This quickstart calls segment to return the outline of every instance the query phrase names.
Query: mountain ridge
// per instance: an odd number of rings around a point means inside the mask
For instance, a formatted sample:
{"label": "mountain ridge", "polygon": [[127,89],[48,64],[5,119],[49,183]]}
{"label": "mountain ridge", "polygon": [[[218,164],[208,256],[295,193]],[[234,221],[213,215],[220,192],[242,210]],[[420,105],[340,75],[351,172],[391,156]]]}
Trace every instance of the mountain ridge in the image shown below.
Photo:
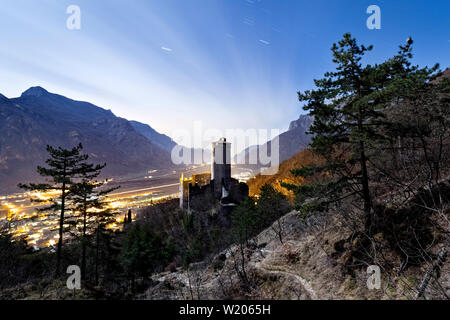
{"label": "mountain ridge", "polygon": [[169,152],[173,151],[172,150],[177,144],[168,136],[160,133],[147,124],[137,121],[133,120],[129,120],[130,124],[140,133],[147,138],[155,143],[155,144]]}
{"label": "mountain ridge", "polygon": [[19,191],[16,185],[20,182],[33,181],[40,178],[36,172],[36,165],[43,165],[47,157],[45,145],[60,146],[64,148],[70,148],[82,142],[85,151],[90,157],[90,161],[97,163],[108,163],[103,175],[110,177],[132,174],[143,174],[152,169],[166,168],[172,166],[169,153],[136,130],[128,120],[116,116],[109,110],[104,109],[88,102],[74,100],[57,94],[51,93],[41,87],[33,87],[24,91],[20,97],[9,99],[2,95],[0,97],[0,154],[0,193]]}
{"label": "mountain ridge", "polygon": [[279,148],[279,159],[280,163],[290,158],[298,152],[308,147],[312,139],[312,135],[308,134],[309,129],[314,119],[308,115],[300,115],[298,119],[291,122],[287,131],[282,133],[275,138],[261,145],[254,145],[247,148],[236,156],[234,159],[236,163],[249,163],[249,159],[257,159],[260,150],[266,150],[269,154],[271,151],[271,146],[274,142],[276,138],[278,138]]}

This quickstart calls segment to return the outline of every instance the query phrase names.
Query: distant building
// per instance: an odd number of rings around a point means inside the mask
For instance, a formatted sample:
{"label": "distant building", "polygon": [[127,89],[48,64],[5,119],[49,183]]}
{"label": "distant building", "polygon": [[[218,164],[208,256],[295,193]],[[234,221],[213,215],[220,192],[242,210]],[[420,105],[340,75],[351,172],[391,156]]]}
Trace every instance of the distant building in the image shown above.
{"label": "distant building", "polygon": [[211,162],[211,173],[194,174],[191,178],[187,178],[182,174],[180,180],[180,208],[191,209],[193,200],[202,197],[206,199],[212,199],[215,203],[219,202],[222,207],[227,207],[234,206],[248,196],[248,186],[231,177],[231,145],[224,137],[218,141],[212,143]]}

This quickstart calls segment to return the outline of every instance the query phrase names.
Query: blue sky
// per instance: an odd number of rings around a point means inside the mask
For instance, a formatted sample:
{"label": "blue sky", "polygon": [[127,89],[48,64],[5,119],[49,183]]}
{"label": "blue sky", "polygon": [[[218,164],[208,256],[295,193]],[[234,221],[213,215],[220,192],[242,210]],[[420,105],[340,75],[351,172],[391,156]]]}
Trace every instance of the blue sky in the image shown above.
{"label": "blue sky", "polygon": [[[231,128],[277,128],[284,130],[302,111],[295,92],[313,87],[313,80],[332,68],[330,48],[346,32],[351,32],[361,43],[374,45],[374,51],[367,57],[367,62],[381,61],[395,53],[399,44],[411,35],[415,41],[414,62],[420,65],[431,65],[438,61],[443,69],[450,65],[450,0],[421,1],[407,0],[384,1],[346,0],[313,1],[291,0],[113,0],[103,1],[81,0],[9,0],[0,4],[0,93],[13,98],[31,86],[40,85],[51,91],[76,99],[88,101],[113,111],[116,115],[150,124],[159,131],[170,135],[177,128],[191,129],[195,120],[202,120],[205,126],[223,130]],[[381,30],[369,30],[366,26],[366,8],[373,3],[381,8]],[[81,30],[67,30],[66,25],[66,8],[73,4],[81,8]]]}

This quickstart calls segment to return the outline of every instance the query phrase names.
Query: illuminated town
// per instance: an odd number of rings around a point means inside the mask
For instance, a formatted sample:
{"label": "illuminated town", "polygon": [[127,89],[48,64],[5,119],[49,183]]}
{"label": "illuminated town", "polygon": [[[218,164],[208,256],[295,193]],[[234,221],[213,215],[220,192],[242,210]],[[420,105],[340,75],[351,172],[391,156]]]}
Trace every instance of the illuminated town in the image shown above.
{"label": "illuminated town", "polygon": [[[53,246],[57,244],[59,236],[58,234],[59,212],[52,214],[48,212],[40,212],[38,209],[46,206],[45,202],[57,195],[59,191],[47,191],[46,193],[38,192],[32,192],[18,193],[0,197],[0,226],[7,225],[9,230],[13,235],[15,239],[25,239],[28,244],[36,249]],[[175,171],[161,172],[150,170],[148,175],[136,181],[119,182],[123,186],[107,197],[108,208],[116,212],[115,221],[107,227],[113,230],[119,230],[123,225],[125,214],[128,210],[132,211],[133,219],[139,209],[158,202],[179,197],[178,191],[179,185],[178,181],[172,178],[179,174]],[[233,167],[234,172],[233,177],[238,180],[244,182],[252,175],[252,171],[248,169]],[[192,174],[206,169],[201,166],[193,166],[186,170],[186,174]],[[29,199],[35,199],[44,202],[33,202]]]}
{"label": "illuminated town", "polygon": [[[45,194],[33,192],[0,197],[0,225],[7,224],[10,230],[16,239],[24,238],[28,244],[35,248],[50,247],[56,244],[59,236],[56,231],[58,227],[58,213],[52,215],[37,210],[44,205],[39,203],[30,202],[29,198],[37,198],[44,201],[55,195],[56,191],[50,191]],[[143,189],[140,194],[135,191],[113,193],[107,201],[109,210],[110,208],[117,212],[115,222],[107,226],[111,229],[115,230],[120,229],[124,221],[124,213],[131,208],[134,218],[136,210],[142,207],[151,205],[156,202],[174,197],[177,194],[169,194],[158,191],[154,191]],[[154,187],[154,189],[160,189],[166,187],[170,187],[173,185],[166,185],[168,186]]]}

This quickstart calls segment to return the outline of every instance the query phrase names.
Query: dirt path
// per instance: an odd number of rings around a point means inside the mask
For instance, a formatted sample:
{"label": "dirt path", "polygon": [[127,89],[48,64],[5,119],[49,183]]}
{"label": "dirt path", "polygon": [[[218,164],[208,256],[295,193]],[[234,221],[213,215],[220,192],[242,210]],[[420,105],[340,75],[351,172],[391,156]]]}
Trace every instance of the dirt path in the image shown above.
{"label": "dirt path", "polygon": [[306,292],[311,300],[318,300],[317,296],[314,290],[308,281],[297,274],[289,271],[280,269],[275,266],[268,266],[259,262],[254,265],[255,269],[259,269],[267,273],[274,274],[283,275],[287,277],[291,277],[299,283],[300,283],[305,292]]}
{"label": "dirt path", "polygon": [[[300,284],[311,300],[319,300],[314,290],[309,282],[305,279],[296,273],[290,271],[286,269],[281,266],[271,265],[263,262],[264,260],[268,260],[269,256],[276,253],[273,250],[263,249],[261,253],[265,258],[261,261],[255,263],[253,268],[259,269],[265,272],[272,274],[277,274],[292,278]],[[286,242],[291,244],[296,245],[290,241]]]}

